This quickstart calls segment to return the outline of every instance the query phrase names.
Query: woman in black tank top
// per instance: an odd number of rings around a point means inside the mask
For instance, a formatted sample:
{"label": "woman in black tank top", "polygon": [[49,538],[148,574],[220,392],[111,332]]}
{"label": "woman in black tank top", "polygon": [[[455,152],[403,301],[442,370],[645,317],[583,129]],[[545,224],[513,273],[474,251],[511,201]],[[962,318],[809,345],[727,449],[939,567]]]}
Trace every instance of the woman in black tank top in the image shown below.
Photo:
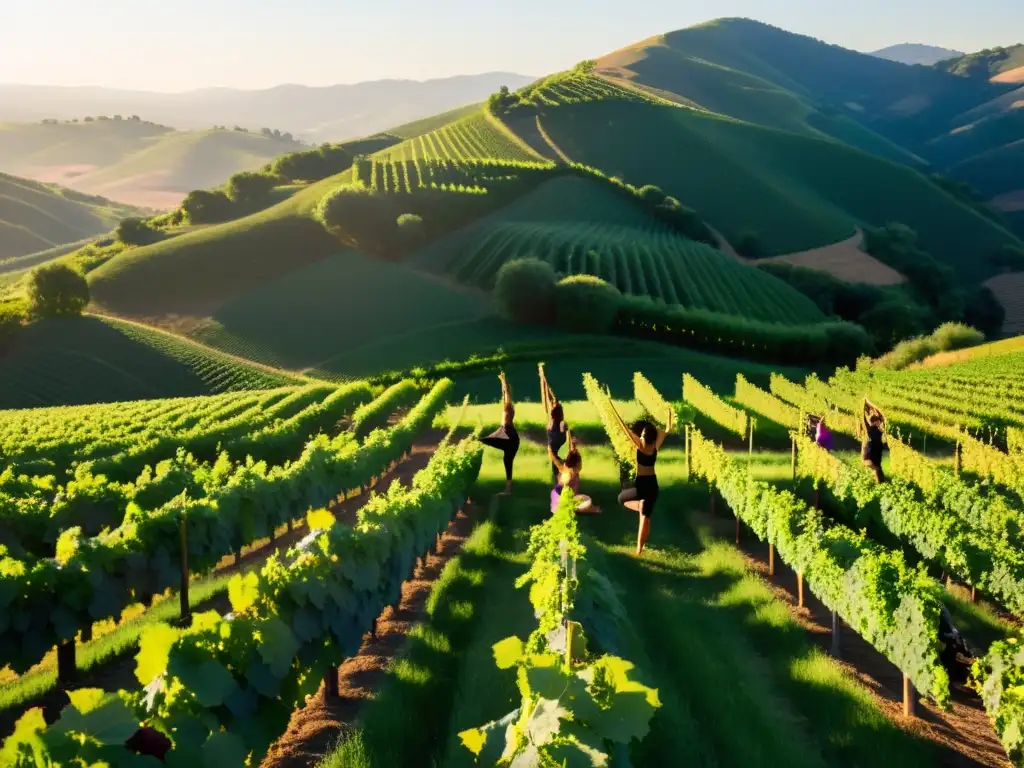
{"label": "woman in black tank top", "polygon": [[511,395],[511,391],[504,373],[502,372],[498,375],[502,385],[503,407],[501,427],[490,435],[481,439],[482,444],[501,450],[503,454],[503,460],[506,476],[506,484],[505,495],[511,494],[514,459],[520,446],[520,438],[514,423],[515,409]]}
{"label": "woman in black tank top", "polygon": [[619,496],[619,503],[631,510],[640,513],[636,554],[641,557],[650,533],[650,522],[659,493],[659,488],[655,468],[658,453],[668,433],[674,428],[675,412],[669,407],[666,419],[666,430],[661,430],[648,421],[639,421],[632,429],[628,427],[615,408],[609,392],[609,399],[612,404],[612,408],[620,427],[636,448],[636,481],[634,487],[623,491]]}

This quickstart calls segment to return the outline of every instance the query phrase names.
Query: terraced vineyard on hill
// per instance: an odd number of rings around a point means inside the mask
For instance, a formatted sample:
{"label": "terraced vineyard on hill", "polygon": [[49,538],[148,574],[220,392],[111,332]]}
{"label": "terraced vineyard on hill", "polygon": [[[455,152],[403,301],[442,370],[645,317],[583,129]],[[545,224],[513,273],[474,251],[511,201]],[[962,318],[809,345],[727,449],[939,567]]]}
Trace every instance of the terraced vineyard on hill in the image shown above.
{"label": "terraced vineyard on hill", "polygon": [[624,204],[621,198],[591,180],[569,177],[550,181],[508,206],[436,242],[413,257],[414,263],[482,288],[492,289],[497,272],[507,260],[532,256],[546,260],[561,274],[593,274],[618,287],[623,293],[648,296],[672,304],[773,321],[796,323],[813,322],[822,316],[808,299],[774,278],[737,262],[708,246],[690,241],[652,218]]}

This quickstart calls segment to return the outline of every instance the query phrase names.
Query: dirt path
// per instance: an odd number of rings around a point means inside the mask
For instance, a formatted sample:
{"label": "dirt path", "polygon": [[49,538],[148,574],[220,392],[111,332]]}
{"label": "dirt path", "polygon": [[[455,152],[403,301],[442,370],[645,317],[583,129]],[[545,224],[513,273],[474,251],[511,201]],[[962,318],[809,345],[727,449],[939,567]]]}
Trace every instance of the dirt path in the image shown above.
{"label": "dirt path", "polygon": [[994,276],[984,283],[992,292],[1005,310],[1005,317],[1002,331],[1005,336],[1014,336],[1024,333],[1024,271]]}
{"label": "dirt path", "polygon": [[569,164],[573,162],[569,156],[561,150],[557,144],[544,129],[539,114],[535,119],[538,133],[550,149],[562,163]]}
{"label": "dirt path", "polygon": [[863,250],[864,240],[863,232],[859,227],[853,236],[841,242],[801,252],[758,260],[762,263],[784,263],[825,272],[841,280],[848,282],[883,286],[903,283],[907,280],[902,274],[870,255]]}
{"label": "dirt path", "polygon": [[441,539],[439,547],[425,557],[411,578],[402,585],[402,593],[397,611],[390,606],[385,608],[378,621],[376,634],[366,633],[360,651],[339,668],[339,697],[325,700],[323,683],[315,695],[308,699],[306,705],[295,712],[285,733],[271,748],[261,764],[261,768],[306,768],[316,765],[356,723],[363,705],[372,698],[392,664],[405,652],[409,632],[426,617],[426,604],[432,589],[448,561],[460,552],[475,524],[482,516],[482,506],[470,502],[456,516]]}
{"label": "dirt path", "polygon": [[[933,742],[937,748],[939,765],[945,768],[965,768],[969,766],[985,766],[993,768],[1007,768],[1010,764],[979,698],[961,685],[951,685],[952,711],[943,712],[925,698],[918,699],[918,719],[905,718],[902,711],[902,673],[890,662],[844,623],[841,627],[841,664],[874,695],[885,714],[899,726]],[[749,567],[770,585],[777,598],[788,605],[792,615],[811,637],[812,642],[828,654],[832,644],[831,613],[805,586],[805,609],[796,608],[798,587],[796,574],[776,558],[775,577],[768,576],[768,545],[756,539],[749,529],[743,528],[740,547],[747,560]],[[703,511],[693,511],[692,520],[708,527],[722,538],[734,539],[735,519],[720,512],[714,517]]]}

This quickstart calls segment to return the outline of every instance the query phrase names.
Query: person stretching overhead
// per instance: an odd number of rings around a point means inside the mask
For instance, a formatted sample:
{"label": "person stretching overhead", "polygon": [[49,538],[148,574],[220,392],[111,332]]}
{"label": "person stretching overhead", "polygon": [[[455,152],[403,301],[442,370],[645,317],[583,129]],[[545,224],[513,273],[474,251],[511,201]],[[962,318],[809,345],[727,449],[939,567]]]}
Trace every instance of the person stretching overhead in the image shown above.
{"label": "person stretching overhead", "polygon": [[815,441],[817,445],[827,451],[831,451],[832,447],[832,433],[826,425],[825,415],[818,420],[815,430]]}
{"label": "person stretching overhead", "polygon": [[636,449],[637,474],[634,488],[624,490],[618,497],[619,503],[640,515],[638,533],[636,555],[641,557],[650,531],[650,521],[659,493],[659,488],[655,468],[658,453],[668,433],[673,430],[675,414],[670,406],[666,420],[666,431],[645,420],[638,421],[632,429],[628,427],[616,409],[609,393],[609,400],[612,404],[612,410],[621,428],[634,445]]}
{"label": "person stretching overhead", "polygon": [[498,449],[503,452],[503,460],[506,477],[506,484],[505,495],[510,494],[512,488],[513,464],[520,445],[520,438],[514,424],[515,408],[512,400],[511,391],[504,372],[497,375],[502,384],[503,407],[502,419],[500,428],[490,435],[481,439],[482,444]]}
{"label": "person stretching overhead", "polygon": [[571,488],[574,492],[577,505],[576,510],[577,514],[600,514],[600,508],[594,505],[591,497],[579,493],[579,480],[583,465],[582,457],[575,440],[569,431],[569,449],[565,462],[561,462],[549,446],[548,450],[549,458],[559,471],[559,478],[558,483],[551,491],[551,513],[555,512],[559,504],[562,491],[565,487]]}
{"label": "person stretching overhead", "polygon": [[547,432],[547,442],[549,450],[555,457],[552,461],[552,478],[554,482],[558,482],[559,472],[558,452],[565,445],[568,426],[564,418],[564,409],[552,391],[546,377],[543,363],[539,363],[538,367],[541,389],[541,394],[544,411],[548,415]]}
{"label": "person stretching overhead", "polygon": [[884,434],[885,418],[880,410],[865,397],[864,402],[863,421],[865,429],[865,435],[862,445],[862,461],[873,473],[878,483],[885,483],[885,478],[882,467],[882,459],[884,447]]}

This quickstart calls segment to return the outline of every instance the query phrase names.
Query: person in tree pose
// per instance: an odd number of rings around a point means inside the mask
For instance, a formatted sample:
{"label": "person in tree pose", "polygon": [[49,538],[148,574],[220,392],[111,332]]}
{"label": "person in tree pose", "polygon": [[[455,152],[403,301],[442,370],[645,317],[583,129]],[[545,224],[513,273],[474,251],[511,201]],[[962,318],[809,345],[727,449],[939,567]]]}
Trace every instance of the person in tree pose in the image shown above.
{"label": "person in tree pose", "polygon": [[666,431],[645,420],[638,421],[632,429],[628,427],[616,409],[609,393],[609,400],[612,404],[612,410],[622,430],[635,446],[637,469],[635,487],[623,491],[618,498],[620,504],[640,515],[638,533],[636,555],[641,557],[650,531],[650,521],[659,492],[655,468],[658,453],[668,433],[673,429],[675,414],[670,406],[666,420]]}
{"label": "person in tree pose", "polygon": [[539,363],[538,367],[541,387],[541,394],[544,411],[548,414],[547,435],[547,442],[550,454],[554,456],[552,463],[552,481],[558,483],[560,458],[557,454],[565,444],[568,426],[564,418],[564,409],[552,391],[546,377],[543,363]]}
{"label": "person in tree pose", "polygon": [[501,425],[494,433],[481,439],[482,444],[498,449],[503,452],[503,460],[506,476],[506,484],[505,495],[510,494],[512,488],[513,464],[520,445],[520,439],[514,423],[515,409],[512,399],[510,387],[503,371],[498,376],[502,386],[503,408]]}
{"label": "person in tree pose", "polygon": [[885,483],[885,478],[882,467],[882,459],[884,447],[884,434],[885,418],[880,410],[866,398],[864,399],[863,420],[865,431],[865,435],[862,445],[862,459],[864,463],[873,473],[878,483]]}
{"label": "person in tree pose", "polygon": [[815,430],[815,441],[818,446],[829,452],[832,448],[832,432],[827,428],[824,414],[818,421]]}
{"label": "person in tree pose", "polygon": [[558,482],[552,490],[551,495],[551,513],[555,512],[559,504],[562,491],[567,486],[574,491],[577,503],[576,512],[580,514],[600,514],[600,508],[594,505],[591,497],[579,493],[579,480],[583,465],[582,457],[575,439],[569,431],[568,435],[569,449],[564,463],[562,463],[549,445],[548,450],[549,458],[559,471]]}

